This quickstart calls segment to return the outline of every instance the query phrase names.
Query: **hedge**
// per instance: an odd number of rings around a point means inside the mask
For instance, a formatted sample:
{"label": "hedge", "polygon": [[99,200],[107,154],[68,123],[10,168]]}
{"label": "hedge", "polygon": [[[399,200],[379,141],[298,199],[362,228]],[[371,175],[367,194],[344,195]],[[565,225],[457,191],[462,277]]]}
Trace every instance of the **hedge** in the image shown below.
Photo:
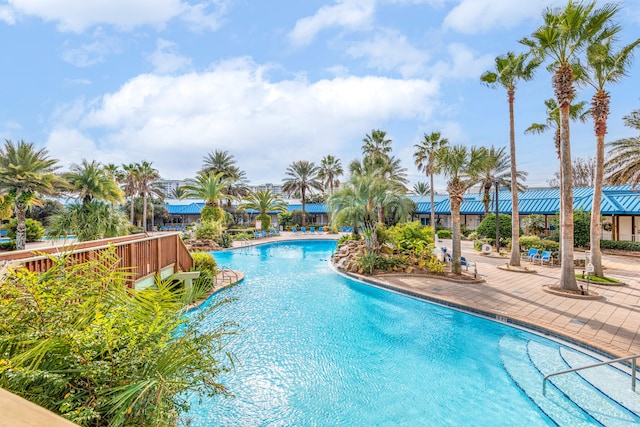
{"label": "hedge", "polygon": [[612,249],[632,251],[640,251],[640,242],[624,241],[602,240],[600,242],[600,249]]}

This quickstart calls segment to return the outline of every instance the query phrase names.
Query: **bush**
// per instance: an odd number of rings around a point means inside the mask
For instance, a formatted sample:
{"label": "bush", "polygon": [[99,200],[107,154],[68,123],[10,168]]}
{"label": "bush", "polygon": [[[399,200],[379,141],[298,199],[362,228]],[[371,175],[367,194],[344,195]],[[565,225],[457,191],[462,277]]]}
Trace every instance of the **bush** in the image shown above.
{"label": "bush", "polygon": [[624,241],[601,240],[600,244],[600,248],[603,249],[626,250],[627,251],[640,251],[640,242]]}
{"label": "bush", "polygon": [[526,235],[521,237],[520,236],[519,243],[521,247],[521,250],[526,251],[527,251],[531,248],[539,248],[540,246],[541,239],[537,236]]}
{"label": "bush", "polygon": [[[27,218],[25,222],[26,228],[26,242],[36,242],[41,240],[45,233],[45,230],[40,222],[31,218]],[[16,238],[17,222],[17,218],[12,218],[9,222],[7,226],[7,237],[13,240]]]}
{"label": "bush", "polygon": [[367,274],[372,274],[375,268],[378,261],[378,255],[372,251],[368,253],[364,254],[356,260],[356,264]]}
{"label": "bush", "polygon": [[208,271],[217,274],[217,262],[213,256],[213,255],[207,252],[193,252],[191,255],[194,261],[194,271]]}
{"label": "bush", "polygon": [[0,243],[0,251],[11,251],[16,250],[16,244],[15,240],[11,240],[9,241]]}
{"label": "bush", "polygon": [[233,240],[254,239],[253,238],[256,236],[252,233],[247,233],[237,233],[233,235]]}
{"label": "bush", "polygon": [[201,211],[201,217],[203,222],[220,221],[224,214],[221,208],[215,206],[205,205]]}
{"label": "bush", "polygon": [[[496,227],[495,214],[492,213],[487,215],[480,223],[476,231],[478,235],[490,238],[495,240],[496,236]],[[511,231],[512,223],[512,219],[510,215],[500,214],[499,217],[499,230],[501,241],[511,237],[512,229]]]}
{"label": "bush", "polygon": [[468,233],[470,234],[466,237],[470,240],[476,240],[478,239],[478,235],[477,231],[472,231],[474,232]]}
{"label": "bush", "polygon": [[195,229],[195,235],[196,239],[207,239],[216,240],[221,232],[221,225],[217,222],[205,221],[197,225]]}
{"label": "bush", "polygon": [[[574,247],[586,247],[590,242],[590,212],[582,210],[575,210],[573,215],[574,217]],[[552,240],[559,241],[561,236],[557,230],[547,238]],[[559,230],[559,218],[557,214],[556,217],[550,223],[558,230]]]}
{"label": "bush", "polygon": [[217,243],[223,248],[228,248],[232,246],[233,240],[230,234],[226,232],[222,232],[219,236],[217,240]]}
{"label": "bush", "polygon": [[256,217],[256,220],[260,220],[261,222],[261,230],[268,230],[271,224],[271,217],[267,214],[261,214]]}
{"label": "bush", "polygon": [[439,239],[451,239],[452,237],[452,231],[448,229],[441,229],[436,231],[438,232],[436,233]]}

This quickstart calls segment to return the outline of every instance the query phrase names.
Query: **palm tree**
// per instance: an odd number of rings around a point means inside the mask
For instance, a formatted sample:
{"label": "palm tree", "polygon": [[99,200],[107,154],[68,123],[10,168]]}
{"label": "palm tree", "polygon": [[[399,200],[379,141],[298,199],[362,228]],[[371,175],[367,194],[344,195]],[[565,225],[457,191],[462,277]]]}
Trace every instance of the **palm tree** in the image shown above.
{"label": "palm tree", "polygon": [[72,164],[69,172],[63,175],[67,180],[70,186],[71,191],[81,199],[83,207],[86,208],[91,201],[96,200],[116,204],[122,201],[123,197],[123,192],[119,187],[113,176],[110,172],[97,161],[88,162],[85,158],[80,164]]}
{"label": "palm tree", "polygon": [[169,195],[170,198],[179,199],[185,198],[184,197],[185,191],[183,187],[175,187],[177,188],[173,188]]}
{"label": "palm tree", "polygon": [[319,180],[318,175],[319,171],[319,167],[312,162],[301,160],[294,162],[287,167],[286,172],[287,177],[283,181],[283,191],[301,198],[302,208],[302,222],[301,226],[306,226],[306,203],[305,199],[307,192],[311,194],[315,190],[322,191],[322,184]]}
{"label": "palm tree", "polygon": [[387,139],[386,132],[379,129],[373,129],[370,134],[366,134],[363,142],[362,151],[364,155],[373,159],[382,159],[390,155],[392,139]]}
{"label": "palm tree", "polygon": [[147,202],[149,194],[154,194],[158,195],[162,194],[160,190],[152,184],[160,178],[159,170],[153,168],[151,162],[144,161],[136,165],[136,169],[137,187],[139,192],[143,198],[143,217],[142,222],[144,231],[147,231]]}
{"label": "palm tree", "polygon": [[288,204],[269,189],[249,193],[244,202],[238,208],[251,209],[255,210],[259,213],[258,218],[262,219],[263,223],[263,229],[269,228],[270,224],[270,217],[267,212],[276,212],[283,213],[288,211]]}
{"label": "palm tree", "polygon": [[[214,175],[222,173],[223,178],[227,181],[228,185],[224,192],[238,199],[249,193],[249,189],[247,183],[246,173],[237,167],[235,158],[228,151],[216,150],[206,155],[203,162],[202,171],[206,173],[214,172]],[[227,199],[226,210],[230,212],[232,199]]]}
{"label": "palm tree", "polygon": [[135,198],[138,193],[137,165],[132,163],[123,165],[123,169],[124,171],[121,179],[124,185],[124,191],[126,196],[129,197],[130,205],[130,222],[134,225],[134,206]]}
{"label": "palm tree", "polygon": [[185,180],[185,185],[182,186],[183,194],[182,198],[192,197],[196,198],[200,198],[204,200],[206,205],[213,207],[219,207],[219,201],[222,199],[234,198],[225,192],[229,185],[229,181],[224,178],[224,172],[217,173],[200,171],[196,177]]}
{"label": "palm tree", "polygon": [[[609,152],[609,158],[605,166],[606,171],[608,175],[607,180],[613,185],[617,185],[630,183],[634,190],[640,183],[640,135],[634,137],[621,139],[607,144],[611,149]],[[623,118],[625,125],[634,129],[640,132],[640,110],[635,110]]]}
{"label": "palm tree", "polygon": [[592,45],[587,50],[587,58],[591,73],[589,81],[596,90],[592,100],[592,115],[596,139],[595,172],[591,214],[590,241],[590,261],[594,267],[594,275],[598,277],[604,277],[602,265],[602,257],[600,248],[601,228],[601,209],[602,189],[604,182],[604,140],[607,129],[607,121],[609,113],[610,95],[605,89],[606,85],[620,81],[627,74],[632,61],[633,50],[640,44],[640,38],[615,53],[613,45],[614,39],[613,37]]}
{"label": "palm tree", "polygon": [[42,195],[56,195],[66,184],[59,176],[54,173],[58,168],[56,159],[49,158],[47,149],[36,150],[33,143],[27,143],[21,140],[17,144],[6,139],[4,147],[0,149],[0,194],[8,194],[14,202],[14,209],[17,221],[16,238],[16,249],[21,250],[26,248],[26,211],[30,204],[38,203],[37,196]]}
{"label": "palm tree", "polygon": [[[532,60],[528,60],[528,55],[522,53],[517,55],[510,51],[506,55],[500,56],[495,59],[495,71],[487,71],[481,77],[481,81],[491,87],[496,87],[498,84],[507,90],[509,109],[510,141],[510,172],[511,182],[516,185],[511,185],[512,207],[512,242],[510,262],[510,266],[520,266],[520,248],[519,241],[520,227],[518,201],[518,174],[516,164],[516,153],[514,107],[516,85],[520,79],[526,81],[533,79],[534,70],[540,65],[540,60],[534,57]],[[485,202],[485,216],[488,212],[488,204]],[[487,191],[485,182],[485,196]]]}
{"label": "palm tree", "polygon": [[[503,147],[496,149],[493,145],[488,149],[483,147],[484,153],[484,161],[480,173],[480,192],[483,192],[484,215],[489,214],[489,206],[491,202],[491,187],[497,183],[499,187],[503,187],[512,188],[511,172],[510,169],[511,163],[509,157],[505,151],[507,147]],[[516,190],[524,190],[524,186],[521,182],[526,179],[527,173],[522,171],[517,171],[516,175],[519,179]],[[518,224],[514,218],[513,220],[514,223]],[[519,233],[519,225],[518,227],[518,235]]]}
{"label": "palm tree", "polygon": [[413,194],[419,196],[426,196],[430,194],[431,192],[431,188],[429,184],[425,182],[421,181],[420,181],[415,184],[414,185],[412,191]]}
{"label": "palm tree", "polygon": [[448,179],[447,186],[447,190],[449,194],[452,225],[452,272],[455,274],[461,274],[461,244],[460,221],[460,207],[463,200],[463,196],[466,191],[474,185],[478,183],[480,179],[480,172],[483,165],[485,153],[483,148],[474,147],[468,148],[461,145],[448,146],[439,151],[437,160],[438,166],[442,172]]}
{"label": "palm tree", "polygon": [[414,154],[414,161],[419,171],[425,172],[430,178],[430,224],[433,229],[433,236],[435,241],[436,230],[435,223],[435,214],[434,197],[435,193],[434,184],[434,175],[439,172],[437,158],[438,152],[448,145],[448,138],[442,138],[440,132],[433,132],[428,135],[425,132],[423,141],[419,144],[414,145],[416,151]]}
{"label": "palm tree", "polygon": [[398,191],[399,187],[391,181],[387,180],[377,171],[373,170],[360,174],[352,174],[349,180],[329,198],[329,204],[334,212],[332,222],[337,223],[345,222],[353,225],[355,229],[361,228],[365,237],[366,246],[369,251],[377,251],[377,242],[376,225],[378,205],[394,213],[399,220],[406,219],[413,203],[406,197],[404,191]]}
{"label": "palm tree", "polygon": [[617,5],[605,4],[602,8],[595,10],[595,0],[586,4],[569,1],[567,6],[560,10],[546,9],[543,15],[544,24],[533,32],[531,39],[525,38],[520,42],[532,49],[533,53],[542,60],[550,59],[555,70],[552,78],[555,95],[560,111],[560,143],[561,183],[560,189],[561,201],[561,240],[560,244],[561,260],[561,268],[560,287],[566,290],[579,291],[574,273],[573,248],[574,237],[572,180],[570,142],[570,107],[575,95],[574,81],[576,76],[584,75],[579,58],[588,46],[599,40],[604,40],[613,35],[610,23],[617,10]]}
{"label": "palm tree", "polygon": [[340,160],[331,155],[327,155],[322,160],[318,173],[318,177],[322,182],[326,193],[327,186],[329,189],[329,194],[332,195],[335,187],[339,186],[339,182],[338,177],[342,175],[344,171]]}

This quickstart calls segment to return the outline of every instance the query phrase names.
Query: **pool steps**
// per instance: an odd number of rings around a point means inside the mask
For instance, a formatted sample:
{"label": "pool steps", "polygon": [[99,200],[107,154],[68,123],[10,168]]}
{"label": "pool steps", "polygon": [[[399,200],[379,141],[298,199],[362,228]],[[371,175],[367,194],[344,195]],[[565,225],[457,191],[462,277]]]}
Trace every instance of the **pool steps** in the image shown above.
{"label": "pool steps", "polygon": [[547,345],[535,340],[527,340],[512,336],[505,336],[500,341],[501,360],[508,374],[526,395],[556,424],[562,426],[586,425],[621,426],[636,426],[640,424],[638,413],[640,408],[640,395],[633,392],[630,387],[630,376],[614,367],[604,365],[601,369],[595,368],[554,377],[551,381],[552,386],[547,388],[547,396],[542,396],[542,378],[549,373],[591,364],[596,360],[582,353],[570,349]]}

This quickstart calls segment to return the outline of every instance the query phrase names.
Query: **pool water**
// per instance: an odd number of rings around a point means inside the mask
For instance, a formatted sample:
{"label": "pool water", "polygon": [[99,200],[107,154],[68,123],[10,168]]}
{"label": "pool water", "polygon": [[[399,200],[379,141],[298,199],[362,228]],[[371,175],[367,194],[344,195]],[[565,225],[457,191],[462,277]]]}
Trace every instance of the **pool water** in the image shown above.
{"label": "pool water", "polygon": [[[511,379],[503,364],[506,342],[538,342],[555,349],[559,347],[557,343],[502,324],[386,291],[342,277],[329,269],[327,261],[335,248],[335,241],[304,241],[278,243],[214,253],[218,263],[245,272],[245,279],[240,285],[215,294],[209,302],[228,297],[238,298],[218,309],[209,320],[212,325],[228,320],[237,321],[242,331],[232,338],[229,347],[239,361],[234,369],[219,380],[235,394],[234,398],[215,397],[200,403],[195,398],[188,416],[192,426],[467,426],[555,425]],[[581,416],[586,426],[591,418]]]}

